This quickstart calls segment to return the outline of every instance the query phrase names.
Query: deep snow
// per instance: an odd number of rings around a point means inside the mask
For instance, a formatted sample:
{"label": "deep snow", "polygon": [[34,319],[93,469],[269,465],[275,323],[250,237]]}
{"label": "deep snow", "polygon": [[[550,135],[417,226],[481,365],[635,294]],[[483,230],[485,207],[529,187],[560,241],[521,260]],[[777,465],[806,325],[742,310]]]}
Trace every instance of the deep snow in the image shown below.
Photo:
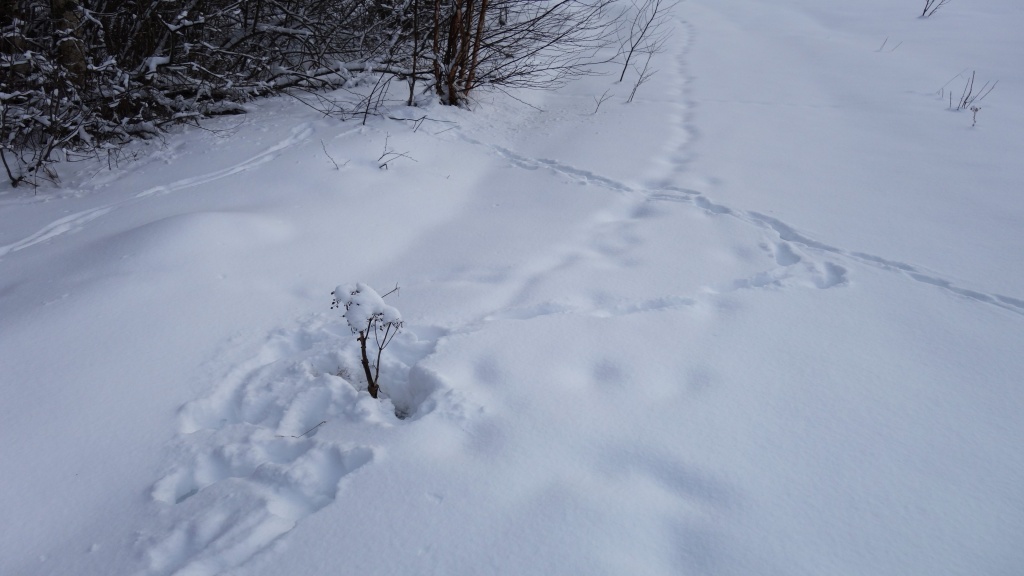
{"label": "deep snow", "polygon": [[[1015,0],[955,0],[925,20],[914,2],[814,0],[689,0],[677,6],[672,40],[634,102],[610,77],[587,78],[553,93],[519,93],[481,97],[471,110],[393,107],[394,119],[338,122],[287,98],[257,102],[251,115],[213,120],[137,146],[111,170],[92,162],[63,165],[62,185],[0,191],[0,575],[561,574],[1013,575],[1024,565],[1024,367],[1023,168],[1023,8]],[[402,312],[405,329],[384,353],[381,402],[365,393],[355,340],[329,293],[339,283],[367,282]],[[971,127],[971,113],[946,110],[975,69],[980,79],[999,81]],[[378,157],[387,149],[406,154],[380,170]],[[594,114],[595,98],[610,87],[613,97]]]}

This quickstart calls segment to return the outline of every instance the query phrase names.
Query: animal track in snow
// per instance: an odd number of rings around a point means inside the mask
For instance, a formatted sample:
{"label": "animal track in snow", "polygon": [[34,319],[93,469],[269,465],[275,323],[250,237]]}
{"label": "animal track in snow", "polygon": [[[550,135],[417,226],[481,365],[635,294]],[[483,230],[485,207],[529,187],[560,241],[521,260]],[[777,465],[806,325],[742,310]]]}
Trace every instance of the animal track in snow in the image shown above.
{"label": "animal track in snow", "polygon": [[844,268],[831,262],[825,262],[823,266],[823,270],[816,270],[817,275],[815,279],[815,283],[818,288],[825,289],[845,284],[847,283],[847,270]]}
{"label": "animal track in snow", "polygon": [[250,158],[229,167],[202,175],[179,180],[167,185],[157,186],[146,190],[136,195],[137,198],[161,194],[166,194],[211,182],[236,174],[250,170],[277,158],[280,152],[296,145],[309,138],[314,131],[311,123],[307,122],[293,127],[288,137]]}
{"label": "animal track in snow", "polygon": [[593,302],[587,305],[575,306],[551,302],[547,302],[531,306],[505,309],[485,316],[484,321],[503,320],[528,320],[547,316],[564,315],[570,315],[591,316],[601,318],[607,318],[658,311],[691,307],[698,303],[695,299],[683,296],[667,296],[638,300],[631,300],[614,303],[600,302]]}
{"label": "animal track in snow", "polygon": [[[912,265],[861,252],[849,251],[822,242],[800,233],[784,222],[760,213],[739,210],[715,203],[698,191],[672,186],[640,190],[590,171],[580,169],[551,160],[530,158],[503,147],[485,143],[463,136],[466,141],[486,147],[516,166],[532,170],[544,168],[586,184],[591,184],[617,192],[641,194],[647,202],[671,202],[689,204],[713,215],[734,218],[753,226],[770,230],[781,240],[776,253],[776,263],[783,268],[798,264],[793,258],[792,247],[798,246],[827,255],[842,257],[883,270],[897,272],[912,280],[928,284],[958,296],[1024,315],[1024,299],[963,288],[937,274],[926,272]],[[813,286],[824,289],[845,285],[848,281],[849,269],[834,262],[826,261],[819,264],[807,264],[807,275]],[[737,281],[727,290],[752,287],[787,286],[792,274],[776,270],[762,272],[755,276]]]}
{"label": "animal track in snow", "polygon": [[830,261],[817,263],[802,255],[788,243],[783,241],[771,245],[763,244],[762,248],[773,258],[778,268],[761,272],[751,277],[734,281],[731,286],[724,287],[725,292],[741,289],[775,287],[800,286],[826,289],[847,284],[847,269]]}
{"label": "animal track in snow", "polygon": [[174,516],[181,519],[160,536],[150,536],[145,556],[149,567],[143,574],[214,574],[240,565],[295,527],[296,523],[334,502],[342,478],[373,460],[373,449],[361,446],[344,448],[334,443],[323,443],[307,438],[294,439],[274,437],[265,430],[257,430],[236,442],[225,442],[206,452],[201,453],[160,480],[153,489],[153,498],[175,507]]}
{"label": "animal track in snow", "polygon": [[[841,256],[873,267],[900,274],[912,280],[934,286],[956,295],[981,303],[992,305],[1020,314],[1024,315],[1024,301],[1003,295],[971,290],[960,287],[936,274],[926,272],[912,265],[861,252],[852,252],[820,242],[801,234],[786,224],[774,218],[751,211],[747,216],[753,221],[773,231],[783,240],[792,245],[798,245],[821,252]],[[823,272],[823,287],[829,287],[845,281],[846,269],[831,263]]]}
{"label": "animal track in snow", "polygon": [[84,225],[113,211],[116,207],[110,206],[86,210],[57,220],[45,226],[35,233],[19,241],[0,247],[0,259],[10,253],[18,251],[51,239],[55,237],[82,229]]}
{"label": "animal track in snow", "polygon": [[[174,522],[142,538],[147,568],[139,576],[176,575],[211,575],[240,566],[294,528],[297,523],[334,502],[344,477],[374,460],[375,447],[335,441],[337,433],[332,427],[394,426],[397,422],[384,406],[337,374],[359,374],[355,342],[342,322],[333,316],[312,318],[296,329],[274,331],[256,354],[229,373],[211,394],[183,405],[179,414],[181,433],[172,444],[173,461],[166,473],[152,485],[151,496]],[[394,342],[390,361],[382,367],[383,391],[392,393],[396,410],[415,416],[432,408],[427,399],[442,386],[439,376],[417,364],[432,352],[443,332],[423,328],[424,340],[410,330]]]}
{"label": "animal track in snow", "polygon": [[773,254],[776,262],[779,266],[791,266],[801,262],[801,257],[797,255],[789,245],[785,243],[779,243],[774,246]]}
{"label": "animal track in snow", "polygon": [[572,180],[585,184],[593,184],[614,191],[627,193],[635,191],[630,186],[587,170],[578,168],[550,159],[540,159],[524,156],[502,146],[485,143],[462,134],[462,138],[469,143],[487,148],[517,167],[532,170],[543,168],[567,177]]}
{"label": "animal track in snow", "polygon": [[90,209],[55,220],[31,235],[19,241],[0,247],[0,259],[9,254],[81,229],[87,224],[119,208],[133,203],[150,196],[168,194],[221,179],[259,166],[276,158],[281,151],[296,145],[309,138],[314,132],[312,124],[307,122],[294,127],[288,137],[246,160],[227,168],[202,175],[179,180],[172,183],[151,188],[137,194],[131,198],[100,207]]}

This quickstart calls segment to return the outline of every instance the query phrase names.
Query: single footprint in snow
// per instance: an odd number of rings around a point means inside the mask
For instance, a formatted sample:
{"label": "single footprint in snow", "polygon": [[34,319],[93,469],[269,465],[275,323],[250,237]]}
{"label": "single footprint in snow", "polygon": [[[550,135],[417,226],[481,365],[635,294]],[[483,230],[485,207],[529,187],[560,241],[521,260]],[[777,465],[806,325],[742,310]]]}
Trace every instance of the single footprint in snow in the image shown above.
{"label": "single footprint in snow", "polygon": [[816,286],[821,289],[826,289],[847,284],[847,270],[843,267],[830,262],[825,262],[823,266],[824,270],[815,270],[815,276],[814,281]]}
{"label": "single footprint in snow", "polygon": [[775,244],[773,253],[776,263],[781,266],[791,266],[799,263],[802,259],[793,249],[789,244],[784,242]]}

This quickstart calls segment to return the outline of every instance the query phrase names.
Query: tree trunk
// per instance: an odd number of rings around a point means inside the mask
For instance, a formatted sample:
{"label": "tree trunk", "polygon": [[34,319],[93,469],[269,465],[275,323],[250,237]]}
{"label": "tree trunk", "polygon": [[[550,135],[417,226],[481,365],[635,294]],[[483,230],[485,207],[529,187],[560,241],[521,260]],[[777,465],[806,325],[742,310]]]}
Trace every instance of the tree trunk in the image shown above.
{"label": "tree trunk", "polygon": [[415,98],[415,89],[417,70],[418,58],[420,46],[419,31],[419,0],[413,0],[412,4],[413,10],[413,35],[412,58],[412,71],[409,82],[409,93],[408,106],[413,106]]}
{"label": "tree trunk", "polygon": [[479,53],[485,26],[485,17],[488,5],[488,0],[482,0],[479,12],[477,29],[475,35],[471,61],[467,78],[464,89],[467,95],[474,86],[476,70],[479,60]]}
{"label": "tree trunk", "polygon": [[433,43],[432,47],[433,61],[433,70],[435,82],[435,89],[438,95],[443,95],[444,85],[442,81],[442,71],[440,57],[440,44],[441,24],[440,20],[441,6],[441,0],[435,0],[434,8],[433,27]]}

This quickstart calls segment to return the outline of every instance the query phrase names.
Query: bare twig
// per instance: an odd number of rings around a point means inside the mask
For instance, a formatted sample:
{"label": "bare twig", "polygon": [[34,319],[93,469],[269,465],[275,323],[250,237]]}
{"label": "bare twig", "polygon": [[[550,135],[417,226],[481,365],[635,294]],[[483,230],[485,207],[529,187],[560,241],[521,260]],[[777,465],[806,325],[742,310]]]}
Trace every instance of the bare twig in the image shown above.
{"label": "bare twig", "polygon": [[610,99],[613,95],[609,94],[610,89],[604,91],[600,97],[594,97],[595,104],[595,108],[592,114],[596,115],[600,107],[606,100]]}
{"label": "bare twig", "polygon": [[925,0],[925,5],[923,10],[919,18],[926,18],[931,16],[940,8],[949,2],[951,0]]}
{"label": "bare twig", "polygon": [[429,118],[426,114],[418,118],[408,118],[396,116],[386,116],[391,120],[407,122],[413,122],[413,132],[416,133],[426,121],[429,121],[443,123],[449,123],[453,124],[456,122],[445,120],[437,120]]}
{"label": "bare twig", "polygon": [[323,140],[321,140],[322,147],[324,152],[327,157],[333,164],[336,170],[340,170],[341,166],[347,165],[350,161],[346,161],[343,165],[339,166],[339,165],[326,149],[326,146]]}
{"label": "bare twig", "polygon": [[650,70],[649,65],[653,54],[649,53],[642,69],[637,69],[638,77],[626,102],[631,104],[639,87],[647,82],[656,71],[657,70]]}
{"label": "bare twig", "polygon": [[405,158],[417,162],[414,158],[410,157],[407,152],[396,152],[388,147],[389,134],[386,134],[384,150],[378,159],[379,169],[388,170],[390,162],[399,158]]}
{"label": "bare twig", "polygon": [[[969,109],[977,102],[979,102],[989,95],[999,82],[986,82],[976,94],[974,88],[976,75],[976,71],[972,71],[970,78],[966,82],[959,101],[955,110],[964,110]],[[952,99],[949,106],[952,108]]]}
{"label": "bare twig", "polygon": [[671,31],[666,26],[669,20],[671,10],[676,6],[677,2],[665,3],[661,0],[632,0],[632,4],[620,17],[620,22],[629,19],[629,30],[625,32],[625,23],[621,23],[622,29],[619,33],[621,40],[620,54],[625,56],[621,73],[618,81],[622,82],[634,56],[638,54],[653,54],[662,52]]}
{"label": "bare twig", "polygon": [[960,79],[967,70],[967,68],[963,69],[963,70],[953,77],[940,87],[939,93],[940,97],[944,99],[945,88],[959,77]]}
{"label": "bare twig", "polygon": [[[874,52],[882,52],[887,44],[889,38],[887,36],[882,45]],[[891,53],[900,47],[903,43],[901,40],[900,42],[885,52]]]}

